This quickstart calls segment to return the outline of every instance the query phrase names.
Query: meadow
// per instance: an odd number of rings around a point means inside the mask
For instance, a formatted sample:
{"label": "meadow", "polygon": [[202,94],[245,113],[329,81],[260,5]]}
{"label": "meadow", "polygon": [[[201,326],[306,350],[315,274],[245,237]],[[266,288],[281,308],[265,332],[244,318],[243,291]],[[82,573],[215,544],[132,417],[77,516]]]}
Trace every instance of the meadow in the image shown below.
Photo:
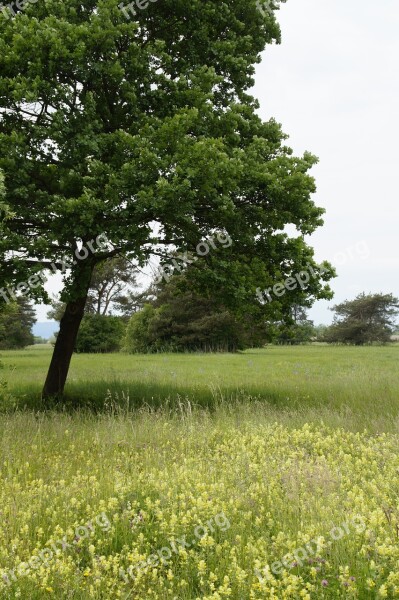
{"label": "meadow", "polygon": [[308,346],[304,347],[272,347],[231,355],[74,355],[65,403],[44,411],[39,394],[50,356],[49,347],[2,353],[3,373],[17,402],[4,407],[0,419],[0,598],[153,599],[190,600],[237,599],[399,598],[399,346],[360,348]]}

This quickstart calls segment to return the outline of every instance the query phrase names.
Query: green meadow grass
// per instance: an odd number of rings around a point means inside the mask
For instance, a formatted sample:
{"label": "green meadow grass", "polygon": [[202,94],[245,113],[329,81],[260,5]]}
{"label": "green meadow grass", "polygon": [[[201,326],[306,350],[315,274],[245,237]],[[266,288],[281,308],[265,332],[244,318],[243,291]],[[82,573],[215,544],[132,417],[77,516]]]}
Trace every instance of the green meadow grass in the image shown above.
{"label": "green meadow grass", "polygon": [[[235,354],[74,355],[64,403],[49,407],[40,402],[40,392],[51,356],[51,347],[34,347],[18,352],[2,352],[3,373],[18,404],[0,408],[0,599],[71,599],[208,600],[227,597],[232,600],[360,598],[399,598],[398,547],[399,514],[397,474],[399,470],[399,346],[360,348],[316,346],[272,347]],[[191,535],[197,525],[206,522],[222,511],[231,524],[226,531],[216,531],[212,545],[195,545],[186,557],[174,556],[170,565],[144,572],[136,581],[123,582],[118,571],[157,552],[173,536]],[[302,563],[270,579],[265,568],[314,539],[325,539],[326,544]],[[68,551],[59,553],[37,571],[24,572],[19,566],[65,535],[72,545]],[[74,531],[105,511],[112,525],[108,533],[98,529],[74,547]],[[342,539],[330,541],[335,527],[348,528]],[[357,530],[352,521],[359,514],[366,530]],[[10,587],[3,583],[12,571],[18,575]]]}
{"label": "green meadow grass", "polygon": [[[134,410],[146,405],[153,409],[178,407],[189,402],[191,407],[215,408],[222,404],[232,405],[237,403],[260,402],[286,419],[288,414],[297,419],[304,413],[326,414],[336,423],[343,423],[349,427],[396,430],[396,420],[399,413],[399,345],[357,348],[316,345],[293,347],[271,347],[234,354],[173,354],[139,355],[110,354],[104,355],[73,355],[63,408],[86,408],[102,411],[111,405]],[[40,393],[51,356],[51,347],[33,347],[22,351],[2,352],[2,360],[5,366],[4,375],[11,391],[17,397],[19,407],[37,410],[45,408],[40,399]]]}

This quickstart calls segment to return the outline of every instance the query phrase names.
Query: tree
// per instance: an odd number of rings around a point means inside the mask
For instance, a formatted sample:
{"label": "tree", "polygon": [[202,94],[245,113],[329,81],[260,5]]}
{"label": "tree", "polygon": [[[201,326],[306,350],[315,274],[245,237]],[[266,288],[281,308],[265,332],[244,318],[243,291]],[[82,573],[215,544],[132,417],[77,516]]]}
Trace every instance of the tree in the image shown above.
{"label": "tree", "polygon": [[120,350],[126,327],[126,321],[121,317],[98,314],[90,314],[83,317],[80,329],[77,337],[76,346],[76,351],[86,353],[103,353],[116,352]]}
{"label": "tree", "polygon": [[124,350],[128,352],[191,351],[234,351],[245,347],[243,326],[226,307],[219,305],[212,296],[201,295],[188,289],[182,291],[178,286],[184,275],[175,275],[166,283],[161,283],[155,291],[156,296],[153,302],[145,306],[144,310],[134,314],[131,318],[127,328],[124,346]]}
{"label": "tree", "polygon": [[126,352],[194,351],[235,351],[247,348],[261,347],[269,342],[283,344],[297,344],[310,342],[314,335],[313,321],[308,320],[306,308],[297,304],[284,306],[279,302],[267,308],[254,300],[246,305],[246,313],[227,306],[221,298],[204,290],[195,290],[190,280],[191,266],[176,275],[169,276],[167,281],[163,280],[152,286],[151,291],[152,301],[147,304],[144,309],[132,316],[127,327],[124,348]]}
{"label": "tree", "polygon": [[94,269],[91,281],[86,306],[86,311],[91,314],[104,315],[108,314],[112,308],[118,311],[122,306],[125,311],[135,297],[130,288],[137,286],[136,274],[136,270],[130,261],[123,256],[119,256],[101,263]]}
{"label": "tree", "polygon": [[143,309],[131,316],[126,329],[126,333],[123,344],[123,351],[130,353],[149,353],[158,350],[164,350],[160,344],[156,347],[156,339],[153,334],[152,329],[153,320],[157,313],[155,307],[150,304],[145,304]]}
{"label": "tree", "polygon": [[[135,292],[130,288],[137,285],[136,278],[136,269],[126,257],[120,256],[121,257],[112,258],[97,265],[93,272],[88,293],[87,301],[85,307],[85,314],[108,315],[112,310],[120,313],[124,316],[128,316],[138,308],[143,306],[146,296],[144,292]],[[51,309],[47,315],[49,319],[60,321],[64,315],[66,306],[64,302],[53,300]]]}
{"label": "tree", "polygon": [[325,340],[325,334],[328,328],[328,326],[324,324],[320,324],[314,327],[314,336],[316,341],[319,342],[324,342]]}
{"label": "tree", "polygon": [[369,294],[361,293],[352,301],[346,301],[331,308],[336,313],[332,324],[326,331],[324,335],[325,341],[332,343],[339,343],[359,345],[374,343],[379,343],[383,344],[389,342],[395,328],[395,321],[399,311],[399,299],[390,294]]}
{"label": "tree", "polygon": [[[122,254],[143,265],[154,252],[164,257],[171,248],[192,252],[199,242],[215,231],[228,232],[234,243],[234,261],[212,273],[205,286],[230,301],[243,306],[247,298],[254,298],[256,287],[265,287],[286,273],[301,271],[309,260],[314,266],[313,253],[303,239],[322,224],[322,211],[310,200],[316,184],[308,172],[317,160],[309,152],[297,159],[285,144],[286,137],[274,120],[265,123],[255,114],[259,104],[246,92],[253,84],[254,67],[266,45],[281,39],[274,12],[259,10],[259,0],[238,0],[221,3],[217,0],[164,0],[152,3],[129,20],[118,6],[120,0],[50,1],[24,5],[24,10],[8,20],[0,15],[0,168],[4,169],[9,218],[1,223],[0,252],[3,259],[0,269],[2,285],[19,285],[19,291],[38,300],[48,301],[40,275],[43,268],[63,272],[65,285],[61,298],[66,304],[42,396],[61,396],[86,303],[94,268],[105,260]],[[297,227],[298,237],[293,239],[281,232],[289,222]]]}
{"label": "tree", "polygon": [[276,334],[273,341],[279,344],[285,344],[294,345],[303,344],[311,342],[315,334],[314,322],[308,319],[306,308],[296,305],[292,306],[291,314],[287,320],[278,324]]}
{"label": "tree", "polygon": [[32,331],[32,327],[36,321],[35,311],[25,297],[21,297],[15,302],[2,306],[0,313],[0,349],[19,349],[34,344],[34,337]]}

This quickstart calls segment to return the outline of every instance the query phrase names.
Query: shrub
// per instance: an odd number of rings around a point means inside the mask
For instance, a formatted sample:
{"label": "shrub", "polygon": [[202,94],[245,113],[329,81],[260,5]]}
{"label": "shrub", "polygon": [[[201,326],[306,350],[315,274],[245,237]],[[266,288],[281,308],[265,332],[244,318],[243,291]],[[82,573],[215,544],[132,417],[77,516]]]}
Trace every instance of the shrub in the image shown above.
{"label": "shrub", "polygon": [[116,352],[120,350],[126,327],[125,321],[122,317],[93,314],[84,316],[81,325],[76,344],[76,351],[82,353],[101,353]]}

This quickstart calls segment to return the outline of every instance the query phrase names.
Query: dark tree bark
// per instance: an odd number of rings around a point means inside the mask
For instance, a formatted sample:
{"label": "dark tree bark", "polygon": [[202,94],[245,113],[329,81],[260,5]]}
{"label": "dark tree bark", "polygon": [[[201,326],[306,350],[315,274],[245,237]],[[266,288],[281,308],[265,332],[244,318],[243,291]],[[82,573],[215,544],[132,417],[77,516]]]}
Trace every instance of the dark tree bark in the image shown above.
{"label": "dark tree bark", "polygon": [[65,312],[60,322],[60,329],[56,341],[51,362],[49,368],[42,394],[42,399],[57,398],[61,398],[63,394],[72,356],[74,349],[80,325],[83,317],[89,289],[90,277],[87,277],[87,271],[82,273],[85,280],[86,280],[85,291],[75,300],[67,302]]}

